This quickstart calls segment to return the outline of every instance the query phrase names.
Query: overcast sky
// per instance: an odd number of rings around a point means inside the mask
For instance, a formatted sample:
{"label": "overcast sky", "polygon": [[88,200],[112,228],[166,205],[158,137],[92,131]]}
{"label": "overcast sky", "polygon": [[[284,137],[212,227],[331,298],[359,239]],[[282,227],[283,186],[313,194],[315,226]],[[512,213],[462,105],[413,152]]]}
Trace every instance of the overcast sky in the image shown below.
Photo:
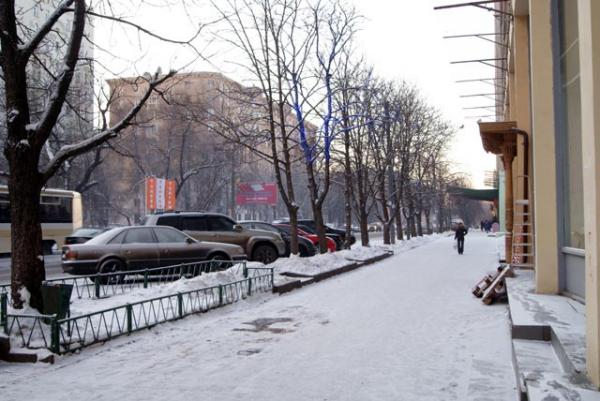
{"label": "overcast sky", "polygon": [[[472,7],[433,11],[433,6],[463,2],[448,0],[346,0],[355,5],[365,18],[357,38],[357,49],[376,70],[379,75],[387,79],[402,79],[414,83],[431,103],[442,111],[447,119],[457,127],[464,127],[458,131],[449,156],[455,163],[453,171],[469,173],[475,187],[483,187],[484,171],[495,169],[495,158],[482,150],[476,120],[466,117],[491,114],[493,110],[479,109],[463,110],[463,108],[493,105],[494,99],[482,97],[460,98],[461,95],[492,93],[494,88],[484,83],[456,84],[457,80],[493,77],[495,72],[492,67],[476,64],[450,65],[451,61],[494,57],[493,44],[478,38],[444,39],[442,36],[493,32],[493,16],[490,12]],[[146,41],[140,46],[137,35],[124,34],[119,27],[98,24],[94,37],[107,51],[97,51],[96,55],[108,64],[115,75],[131,75],[155,71],[158,66],[165,70],[184,66],[194,57],[179,46],[169,46],[157,41]],[[171,7],[137,7],[127,12],[150,28],[169,37],[183,39],[189,37],[199,22],[209,21],[215,17],[207,0],[195,0],[203,5],[182,9],[180,1],[174,1]],[[238,68],[230,61],[239,59],[221,44],[197,42],[211,57],[211,62],[197,61],[188,66],[187,70],[209,70],[222,72],[234,79],[242,80]],[[120,61],[113,59],[115,54],[124,58]]]}

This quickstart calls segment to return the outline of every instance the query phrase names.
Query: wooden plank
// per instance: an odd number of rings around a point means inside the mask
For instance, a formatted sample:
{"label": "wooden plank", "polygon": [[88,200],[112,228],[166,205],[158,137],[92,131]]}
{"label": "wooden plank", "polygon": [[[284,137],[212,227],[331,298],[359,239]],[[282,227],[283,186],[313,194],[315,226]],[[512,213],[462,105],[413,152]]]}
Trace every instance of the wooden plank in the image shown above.
{"label": "wooden plank", "polygon": [[505,266],[500,273],[492,283],[485,291],[482,298],[482,302],[488,305],[493,303],[497,295],[505,289],[504,278],[512,274],[512,270],[510,265]]}

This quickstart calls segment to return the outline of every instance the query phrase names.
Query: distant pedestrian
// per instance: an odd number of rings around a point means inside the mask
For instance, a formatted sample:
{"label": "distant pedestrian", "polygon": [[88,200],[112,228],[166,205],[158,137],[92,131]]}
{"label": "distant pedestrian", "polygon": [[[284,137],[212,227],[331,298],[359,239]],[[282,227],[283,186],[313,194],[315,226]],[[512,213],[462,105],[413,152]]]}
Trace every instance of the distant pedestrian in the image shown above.
{"label": "distant pedestrian", "polygon": [[462,255],[464,251],[464,239],[468,232],[468,230],[464,225],[463,223],[459,223],[459,224],[455,232],[455,237],[453,237],[457,240],[457,244],[458,254]]}

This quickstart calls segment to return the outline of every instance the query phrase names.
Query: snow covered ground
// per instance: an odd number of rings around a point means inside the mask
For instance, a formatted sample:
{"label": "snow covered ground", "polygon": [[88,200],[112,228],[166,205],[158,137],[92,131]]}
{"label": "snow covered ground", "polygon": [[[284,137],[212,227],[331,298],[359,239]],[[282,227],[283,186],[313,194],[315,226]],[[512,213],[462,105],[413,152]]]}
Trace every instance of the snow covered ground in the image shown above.
{"label": "snow covered ground", "polygon": [[411,249],[410,243],[403,245],[405,251],[381,262],[281,296],[259,295],[222,309],[191,317],[85,350],[80,354],[60,357],[54,365],[19,365],[0,363],[0,392],[2,400],[58,400],[66,397],[84,400],[188,400],[437,400],[516,400],[515,382],[511,362],[509,328],[506,305],[485,306],[470,294],[470,288],[484,274],[496,268],[495,240],[474,232],[467,237],[464,255],[460,256],[452,249],[452,238],[443,236],[423,240],[422,246]]}

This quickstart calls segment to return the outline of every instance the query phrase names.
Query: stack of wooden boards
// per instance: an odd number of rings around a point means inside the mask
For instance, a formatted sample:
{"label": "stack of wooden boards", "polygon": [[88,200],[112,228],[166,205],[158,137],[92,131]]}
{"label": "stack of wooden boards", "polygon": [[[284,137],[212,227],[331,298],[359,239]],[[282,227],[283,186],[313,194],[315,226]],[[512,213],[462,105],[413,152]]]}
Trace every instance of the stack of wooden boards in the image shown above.
{"label": "stack of wooden boards", "polygon": [[496,274],[488,274],[479,281],[472,290],[472,294],[478,298],[482,298],[482,302],[488,305],[493,304],[496,300],[500,300],[506,297],[506,289],[505,278],[513,276],[512,268],[508,265],[502,265],[497,268]]}

